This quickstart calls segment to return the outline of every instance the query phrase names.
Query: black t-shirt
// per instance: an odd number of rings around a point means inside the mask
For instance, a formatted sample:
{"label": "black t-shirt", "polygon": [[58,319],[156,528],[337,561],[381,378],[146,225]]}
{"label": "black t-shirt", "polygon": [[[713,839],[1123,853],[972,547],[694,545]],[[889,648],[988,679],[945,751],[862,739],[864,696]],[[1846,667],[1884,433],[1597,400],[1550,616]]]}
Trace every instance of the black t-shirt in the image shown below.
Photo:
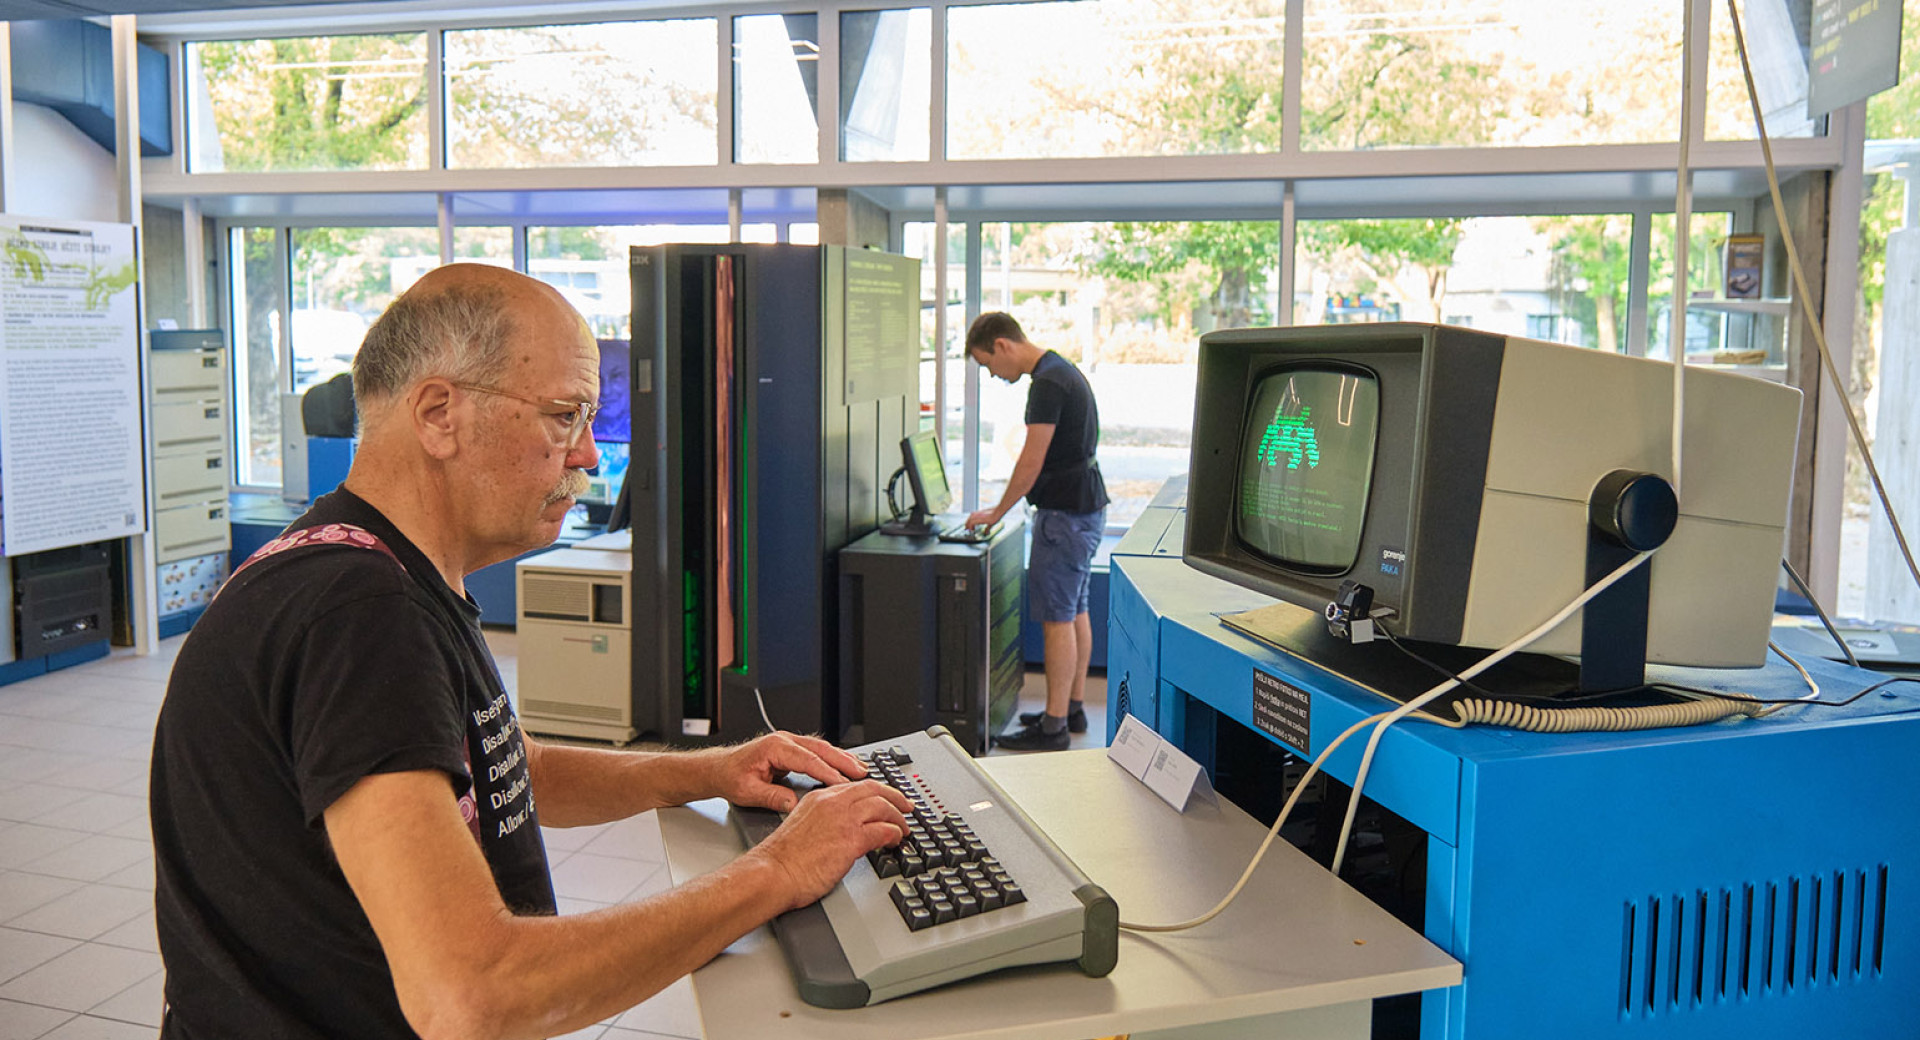
{"label": "black t-shirt", "polygon": [[1109,501],[1095,456],[1099,439],[1098,409],[1088,381],[1078,368],[1054,351],[1047,351],[1034,366],[1025,415],[1026,424],[1053,424],[1056,430],[1043,459],[1041,471],[1026,498],[1036,507],[1085,515],[1104,507]]}
{"label": "black t-shirt", "polygon": [[[524,914],[552,914],[556,908],[519,727],[480,632],[477,605],[453,593],[424,555],[367,502],[342,489],[320,499],[289,531],[352,524],[378,537],[394,554],[346,544],[305,545],[256,559],[235,574],[202,616],[179,652],[155,732],[150,798],[156,867],[156,919],[170,1009],[164,1037],[411,1038],[381,946],[330,850],[323,819],[324,810],[364,776],[428,768],[445,772],[506,904]],[[484,951],[447,951],[447,956],[480,956]]]}

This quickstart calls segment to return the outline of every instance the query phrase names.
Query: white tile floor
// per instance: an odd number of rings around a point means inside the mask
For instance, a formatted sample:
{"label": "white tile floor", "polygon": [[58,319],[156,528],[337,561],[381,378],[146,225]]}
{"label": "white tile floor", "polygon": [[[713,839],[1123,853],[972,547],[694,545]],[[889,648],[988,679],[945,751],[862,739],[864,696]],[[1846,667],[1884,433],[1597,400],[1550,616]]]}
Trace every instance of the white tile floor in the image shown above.
{"label": "white tile floor", "polygon": [[[158,652],[144,658],[119,649],[109,657],[0,688],[0,1040],[125,1040],[153,1037],[159,1023],[163,977],[154,934],[152,858],[147,821],[147,770],[152,728],[180,637],[161,641]],[[561,911],[576,912],[652,894],[670,885],[657,827],[649,816],[600,827],[545,831]],[[689,985],[684,980],[618,1017],[569,1035],[567,1040],[631,1040],[648,1037],[699,1038],[701,1032]],[[1087,705],[1093,732],[1073,738],[1074,747],[1102,746],[1105,681],[1096,674],[1089,682]],[[488,631],[508,683],[515,678],[515,642],[511,631]],[[1044,685],[1037,671],[1029,673],[1020,710],[1034,710],[1044,701]]]}

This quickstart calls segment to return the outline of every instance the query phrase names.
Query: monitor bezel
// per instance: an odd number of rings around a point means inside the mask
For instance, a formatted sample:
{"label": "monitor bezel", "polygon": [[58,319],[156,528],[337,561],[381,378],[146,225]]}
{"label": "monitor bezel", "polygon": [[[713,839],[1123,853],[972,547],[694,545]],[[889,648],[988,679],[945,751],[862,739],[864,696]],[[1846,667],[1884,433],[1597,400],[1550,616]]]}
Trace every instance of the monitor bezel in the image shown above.
{"label": "monitor bezel", "polygon": [[[952,486],[947,476],[944,449],[936,429],[923,429],[907,435],[901,442],[903,464],[914,499],[911,513],[916,520],[921,521],[928,517],[939,515],[951,509],[953,503]],[[939,463],[939,478],[943,495],[937,503],[930,501],[919,459],[914,449],[915,443],[931,443]]]}
{"label": "monitor bezel", "polygon": [[[1305,576],[1324,578],[1348,575],[1359,566],[1363,558],[1374,496],[1379,483],[1376,469],[1379,463],[1381,434],[1379,407],[1377,402],[1374,430],[1367,463],[1368,473],[1365,499],[1360,503],[1358,529],[1355,534],[1352,559],[1343,566],[1320,567],[1276,556],[1256,546],[1241,533],[1243,479],[1236,479],[1231,514],[1231,535],[1239,549],[1265,564]],[[1365,377],[1373,382],[1377,401],[1381,393],[1381,376],[1376,370],[1355,362],[1323,356],[1306,355],[1280,359],[1262,366],[1249,368],[1241,411],[1242,420],[1238,441],[1240,452],[1235,462],[1236,473],[1244,476],[1246,463],[1245,454],[1251,429],[1254,423],[1253,409],[1261,389],[1270,379],[1289,371],[1333,371]]]}

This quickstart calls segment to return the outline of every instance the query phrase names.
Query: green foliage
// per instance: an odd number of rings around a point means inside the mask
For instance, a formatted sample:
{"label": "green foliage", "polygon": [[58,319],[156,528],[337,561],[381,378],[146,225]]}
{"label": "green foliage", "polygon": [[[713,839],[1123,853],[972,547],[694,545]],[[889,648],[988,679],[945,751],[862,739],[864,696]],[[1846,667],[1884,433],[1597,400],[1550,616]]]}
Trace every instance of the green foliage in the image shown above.
{"label": "green foliage", "polygon": [[208,42],[195,45],[212,104],[224,169],[237,171],[365,169],[389,169],[424,166],[426,75],[424,38],[418,33],[392,36],[344,36]]}

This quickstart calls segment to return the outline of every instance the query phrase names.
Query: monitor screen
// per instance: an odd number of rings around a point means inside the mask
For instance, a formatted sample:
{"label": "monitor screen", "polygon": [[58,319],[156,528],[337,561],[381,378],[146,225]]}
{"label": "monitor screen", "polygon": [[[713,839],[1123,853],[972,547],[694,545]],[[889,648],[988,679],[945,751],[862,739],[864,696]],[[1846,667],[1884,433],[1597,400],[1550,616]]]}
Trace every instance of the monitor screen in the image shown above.
{"label": "monitor screen", "polygon": [[627,443],[631,441],[630,400],[630,342],[623,339],[602,339],[598,341],[600,349],[600,390],[599,409],[592,425],[595,441]]}
{"label": "monitor screen", "polygon": [[1380,406],[1379,380],[1365,369],[1325,363],[1286,365],[1259,377],[1254,387],[1241,444],[1235,518],[1237,536],[1248,548],[1276,562],[1305,571],[1337,574],[1351,569],[1357,561],[1373,473]]}
{"label": "monitor screen", "polygon": [[935,515],[945,512],[953,503],[946,472],[942,446],[935,431],[925,430],[911,435],[904,440],[903,447],[915,495],[921,509],[928,515]]}

